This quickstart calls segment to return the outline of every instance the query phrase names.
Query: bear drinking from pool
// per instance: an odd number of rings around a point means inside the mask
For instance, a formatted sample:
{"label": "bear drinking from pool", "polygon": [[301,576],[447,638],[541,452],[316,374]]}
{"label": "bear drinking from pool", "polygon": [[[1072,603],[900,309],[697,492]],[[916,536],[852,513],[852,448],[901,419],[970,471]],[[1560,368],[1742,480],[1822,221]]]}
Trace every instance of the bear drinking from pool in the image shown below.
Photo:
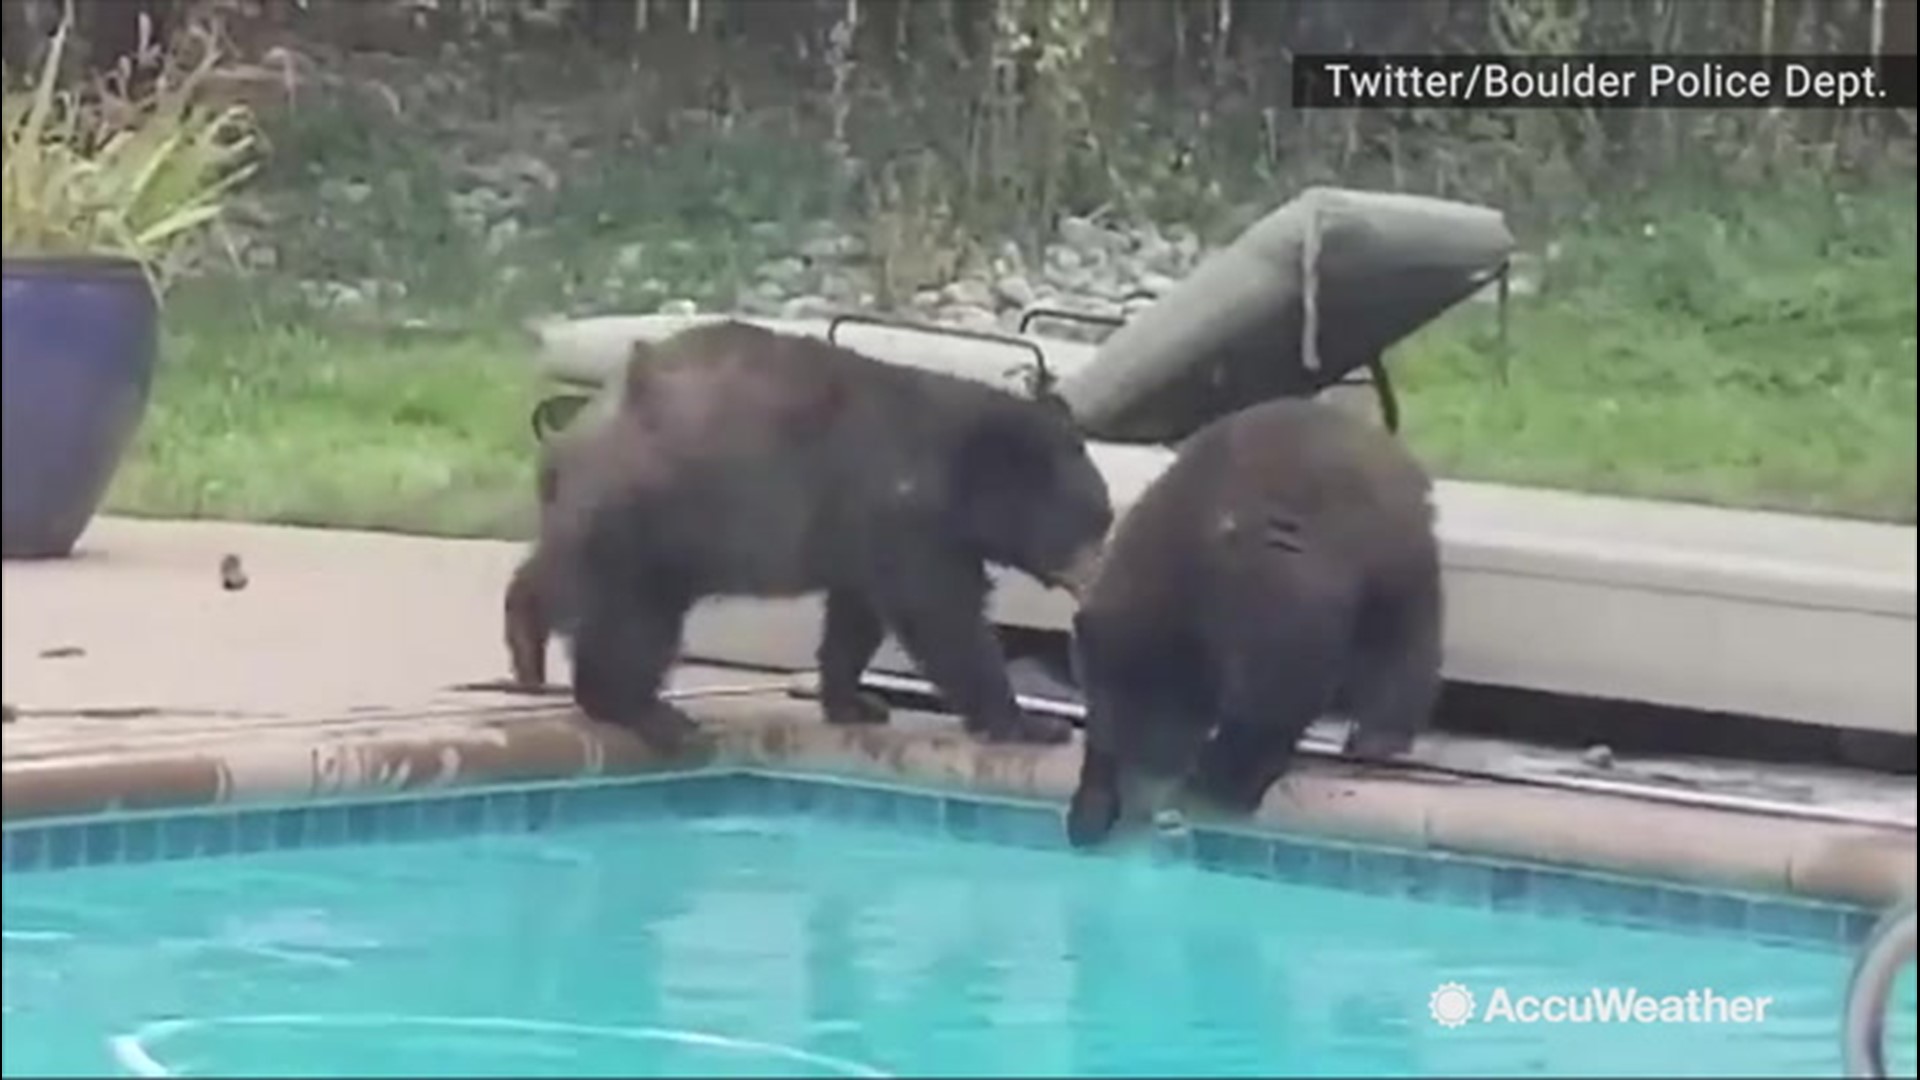
{"label": "bear drinking from pool", "polygon": [[1353,722],[1346,750],[1368,758],[1404,752],[1430,715],[1440,684],[1442,594],[1427,474],[1394,437],[1330,405],[1283,398],[1214,421],[1196,433],[1120,522],[1074,622],[1074,647],[1088,710],[1082,771],[1067,814],[1069,841],[1078,848],[1099,843],[1123,823],[1131,829],[1151,819],[1178,787],[1218,811],[1249,814],[1288,767],[1305,727],[1325,713],[1341,713]]}
{"label": "bear drinking from pool", "polygon": [[728,321],[697,326],[657,344],[636,343],[619,404],[606,420],[573,428],[544,460],[542,535],[509,591],[542,600],[531,634],[549,627],[572,638],[574,701],[593,719],[629,724],[657,746],[681,745],[693,721],[658,697],[691,608],[703,598],[826,595],[819,655],[822,708],[830,723],[877,723],[886,719],[885,705],[858,691],[859,677],[890,629],[974,735],[990,741],[1059,743],[1072,735],[1066,724],[1024,713],[1013,699],[1001,647],[985,615],[989,563],[1017,569],[1049,585],[1071,588],[1090,564],[1113,521],[1108,491],[1062,403],[1035,401],[974,381],[877,361],[827,342]]}

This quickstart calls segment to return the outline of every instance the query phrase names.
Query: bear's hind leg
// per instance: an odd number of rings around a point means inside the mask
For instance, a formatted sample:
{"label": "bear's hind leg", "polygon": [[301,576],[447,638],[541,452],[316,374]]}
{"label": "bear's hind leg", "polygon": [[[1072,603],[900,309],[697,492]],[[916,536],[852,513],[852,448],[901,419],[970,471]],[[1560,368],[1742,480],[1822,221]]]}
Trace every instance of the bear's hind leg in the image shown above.
{"label": "bear's hind leg", "polygon": [[1204,747],[1188,782],[1188,790],[1210,807],[1234,815],[1249,815],[1259,808],[1268,790],[1291,768],[1299,740],[1309,725],[1330,710],[1338,684],[1338,672],[1344,654],[1345,605],[1337,602],[1310,603],[1296,597],[1280,601],[1280,609],[1253,612],[1232,629],[1232,639],[1222,644],[1220,696],[1216,728]]}
{"label": "bear's hind leg", "polygon": [[547,678],[546,651],[552,628],[544,586],[544,569],[537,554],[523,561],[511,577],[504,596],[505,637],[514,682],[523,687],[543,687]]}
{"label": "bear's hind leg", "polygon": [[631,727],[644,741],[663,753],[684,750],[699,727],[682,711],[659,696],[668,671],[678,655],[682,630],[690,605],[680,601],[616,601],[599,592],[584,601],[572,647],[574,699],[579,708],[594,721]]}
{"label": "bear's hind leg", "polygon": [[858,681],[885,638],[885,626],[871,605],[861,594],[845,590],[830,590],[826,597],[823,631],[818,651],[820,703],[827,723],[849,725],[873,725],[888,722],[889,707],[876,696],[861,691]]}
{"label": "bear's hind leg", "polygon": [[1411,749],[1415,736],[1427,727],[1441,690],[1442,628],[1437,587],[1402,598],[1371,625],[1363,625],[1356,654],[1351,661],[1334,708],[1351,721],[1343,752],[1356,758],[1378,760],[1403,754]]}

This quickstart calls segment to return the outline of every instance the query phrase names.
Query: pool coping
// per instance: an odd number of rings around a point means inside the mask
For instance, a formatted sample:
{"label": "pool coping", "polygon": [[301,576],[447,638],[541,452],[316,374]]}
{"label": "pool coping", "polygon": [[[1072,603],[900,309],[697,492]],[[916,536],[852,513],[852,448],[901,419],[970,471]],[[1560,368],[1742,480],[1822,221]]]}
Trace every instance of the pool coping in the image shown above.
{"label": "pool coping", "polygon": [[[965,735],[950,718],[901,712],[886,726],[850,728],[824,725],[813,703],[766,687],[705,697],[692,689],[685,704],[714,736],[702,753],[666,760],[623,730],[589,723],[565,705],[552,703],[327,718],[280,725],[185,731],[173,739],[148,734],[120,746],[8,755],[0,788],[7,828],[46,819],[322,800],[718,768],[861,780],[950,794],[1021,799],[1058,808],[1072,791],[1079,766],[1078,744],[1048,748],[981,745]],[[1423,855],[1465,855],[1878,911],[1915,894],[1915,829],[1656,803],[1611,794],[1548,789],[1406,769],[1307,759],[1274,790],[1252,820],[1230,824],[1238,832],[1376,846]]]}

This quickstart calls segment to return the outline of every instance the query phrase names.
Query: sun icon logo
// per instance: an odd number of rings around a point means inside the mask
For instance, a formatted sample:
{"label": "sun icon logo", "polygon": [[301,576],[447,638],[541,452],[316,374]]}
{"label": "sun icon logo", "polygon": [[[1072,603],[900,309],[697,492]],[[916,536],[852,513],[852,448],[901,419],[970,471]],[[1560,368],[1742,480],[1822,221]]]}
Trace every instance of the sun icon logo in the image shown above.
{"label": "sun icon logo", "polygon": [[1473,994],[1461,984],[1450,982],[1441,985],[1432,992],[1429,999],[1429,1010],[1434,1020],[1443,1027],[1456,1028],[1468,1022],[1474,1014],[1476,1005]]}

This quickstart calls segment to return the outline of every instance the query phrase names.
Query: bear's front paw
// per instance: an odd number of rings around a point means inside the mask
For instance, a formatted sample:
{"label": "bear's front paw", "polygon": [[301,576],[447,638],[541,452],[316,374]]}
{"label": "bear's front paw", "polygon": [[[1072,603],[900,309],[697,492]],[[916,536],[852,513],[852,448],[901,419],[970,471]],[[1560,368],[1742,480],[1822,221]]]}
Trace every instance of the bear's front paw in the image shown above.
{"label": "bear's front paw", "polygon": [[1091,848],[1106,840],[1112,832],[1119,819],[1119,803],[1116,795],[1111,790],[1097,789],[1084,784],[1073,793],[1066,815],[1066,829],[1069,845],[1076,849]]}
{"label": "bear's front paw", "polygon": [[825,720],[828,724],[854,726],[870,726],[887,724],[890,718],[890,708],[884,701],[875,695],[863,692],[855,692],[844,696],[822,697],[821,704]]}
{"label": "bear's front paw", "polygon": [[985,742],[992,743],[1043,745],[1058,745],[1071,741],[1074,728],[1069,722],[1050,717],[1016,711],[1006,718],[990,724],[982,724],[972,729],[976,737]]}

